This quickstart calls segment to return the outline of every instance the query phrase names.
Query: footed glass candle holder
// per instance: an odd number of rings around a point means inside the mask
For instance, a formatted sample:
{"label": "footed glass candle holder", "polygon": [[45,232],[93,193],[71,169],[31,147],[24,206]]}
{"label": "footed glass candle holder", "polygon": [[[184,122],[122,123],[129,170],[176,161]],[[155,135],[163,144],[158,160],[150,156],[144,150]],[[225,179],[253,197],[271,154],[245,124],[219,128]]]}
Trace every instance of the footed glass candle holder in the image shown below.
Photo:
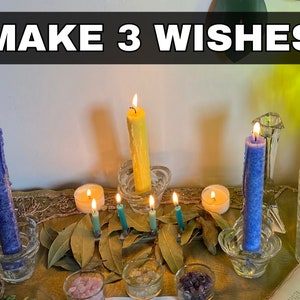
{"label": "footed glass candle holder", "polygon": [[145,193],[141,194],[137,194],[135,191],[134,178],[133,173],[132,160],[125,162],[121,167],[118,174],[118,191],[123,199],[127,201],[132,209],[136,212],[141,214],[145,214],[149,212],[149,196],[152,195],[155,199],[155,210],[159,205],[163,194],[170,182],[171,178],[171,171],[167,167],[161,166],[151,166],[151,178],[152,186],[151,190]]}
{"label": "footed glass candle holder", "polygon": [[243,219],[241,216],[236,222],[233,227],[221,231],[218,237],[219,243],[222,249],[229,257],[236,273],[240,276],[246,278],[257,278],[263,275],[269,262],[279,251],[282,245],[281,240],[272,230],[272,225],[270,221],[267,217],[263,218],[261,237],[261,247],[259,252],[250,252],[244,251],[242,247],[243,237]]}
{"label": "footed glass candle holder", "polygon": [[20,252],[13,254],[3,254],[0,246],[0,275],[3,280],[9,283],[19,283],[29,279],[32,275],[35,267],[36,257],[39,248],[38,231],[36,222],[32,219],[27,217],[18,219],[18,223],[20,236],[22,245],[22,248]]}

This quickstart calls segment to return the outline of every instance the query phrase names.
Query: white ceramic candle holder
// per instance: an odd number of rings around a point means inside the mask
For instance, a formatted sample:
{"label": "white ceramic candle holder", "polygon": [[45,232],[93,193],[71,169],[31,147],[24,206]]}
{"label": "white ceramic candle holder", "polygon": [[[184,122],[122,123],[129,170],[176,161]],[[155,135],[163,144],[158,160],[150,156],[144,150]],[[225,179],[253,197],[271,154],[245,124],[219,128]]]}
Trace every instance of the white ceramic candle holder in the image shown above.
{"label": "white ceramic candle holder", "polygon": [[144,214],[148,213],[150,209],[149,204],[149,196],[152,195],[155,199],[155,209],[159,206],[162,196],[164,192],[168,186],[171,179],[171,171],[167,167],[161,166],[151,166],[151,178],[152,186],[151,190],[147,192],[142,194],[138,194],[135,192],[135,188],[133,172],[132,161],[130,160],[124,163],[121,167],[118,174],[118,191],[122,198],[126,200],[134,211],[139,213]]}

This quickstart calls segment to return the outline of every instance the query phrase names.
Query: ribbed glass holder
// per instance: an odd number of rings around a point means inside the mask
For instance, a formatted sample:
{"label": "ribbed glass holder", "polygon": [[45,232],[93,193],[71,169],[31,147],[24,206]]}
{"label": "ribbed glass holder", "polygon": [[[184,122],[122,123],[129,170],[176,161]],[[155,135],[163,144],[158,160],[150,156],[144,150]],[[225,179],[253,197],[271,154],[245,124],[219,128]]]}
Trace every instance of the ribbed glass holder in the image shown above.
{"label": "ribbed glass holder", "polygon": [[233,227],[221,231],[218,237],[219,243],[222,249],[229,257],[236,273],[240,276],[246,278],[257,278],[263,275],[270,261],[279,251],[282,245],[281,240],[272,230],[271,223],[268,218],[263,218],[263,221],[261,235],[261,244],[260,251],[256,252],[250,252],[244,251],[242,247],[243,239],[243,219],[241,216],[236,222]]}
{"label": "ribbed glass holder", "polygon": [[19,283],[29,279],[32,275],[35,267],[36,257],[39,248],[38,231],[37,225],[35,221],[30,218],[27,217],[18,219],[18,223],[22,248],[20,252],[13,254],[3,254],[0,246],[0,275],[3,280],[9,283]]}
{"label": "ribbed glass holder", "polygon": [[133,172],[132,161],[130,160],[124,163],[121,167],[118,174],[118,191],[123,199],[127,201],[132,209],[136,212],[141,214],[145,214],[149,212],[149,196],[152,195],[155,199],[155,208],[157,208],[161,202],[162,196],[169,184],[171,179],[171,171],[167,167],[161,166],[151,166],[151,180],[152,186],[151,190],[145,193],[141,194],[137,194],[135,191],[134,177]]}

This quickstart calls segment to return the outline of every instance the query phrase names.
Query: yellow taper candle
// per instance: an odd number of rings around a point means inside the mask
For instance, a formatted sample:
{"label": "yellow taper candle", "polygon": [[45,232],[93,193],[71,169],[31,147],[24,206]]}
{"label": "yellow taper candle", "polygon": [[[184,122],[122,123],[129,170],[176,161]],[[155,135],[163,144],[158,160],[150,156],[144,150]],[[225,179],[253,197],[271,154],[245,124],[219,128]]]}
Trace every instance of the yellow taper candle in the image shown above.
{"label": "yellow taper candle", "polygon": [[146,124],[145,113],[144,109],[137,106],[137,94],[135,94],[132,101],[132,107],[128,110],[127,115],[127,123],[130,141],[130,147],[132,159],[134,177],[135,189],[136,193],[140,194],[149,191],[151,188],[151,180],[150,163],[148,149],[148,141],[147,137]]}

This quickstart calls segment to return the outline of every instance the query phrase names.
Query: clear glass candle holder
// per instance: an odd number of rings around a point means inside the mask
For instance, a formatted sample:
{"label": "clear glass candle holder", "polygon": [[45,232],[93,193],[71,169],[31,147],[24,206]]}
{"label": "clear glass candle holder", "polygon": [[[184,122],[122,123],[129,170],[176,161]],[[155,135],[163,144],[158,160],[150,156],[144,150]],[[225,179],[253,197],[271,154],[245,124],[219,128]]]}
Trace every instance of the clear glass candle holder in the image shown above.
{"label": "clear glass candle holder", "polygon": [[3,280],[9,283],[19,283],[24,281],[30,278],[34,271],[36,260],[36,255],[38,251],[39,247],[39,243],[37,225],[33,219],[27,217],[18,219],[18,224],[22,248],[20,252],[13,254],[3,254],[1,246],[0,249],[0,275]]}
{"label": "clear glass candle holder", "polygon": [[151,299],[157,296],[161,292],[163,285],[163,268],[161,264],[157,261],[151,258],[141,258],[130,261],[126,264],[123,270],[122,275],[125,285],[126,291],[129,296],[134,299]]}
{"label": "clear glass candle holder", "polygon": [[64,292],[68,300],[105,300],[104,289],[104,278],[103,274],[99,271],[95,270],[79,270],[69,275],[65,280],[63,287]]}
{"label": "clear glass candle holder", "polygon": [[272,222],[268,217],[264,216],[263,219],[261,235],[261,246],[259,252],[250,252],[244,251],[242,247],[243,239],[243,217],[240,217],[236,222],[233,227],[221,231],[218,237],[219,243],[222,249],[229,257],[236,273],[240,276],[246,278],[256,278],[260,277],[264,274],[270,260],[280,251],[282,243],[280,238],[272,231]]}
{"label": "clear glass candle holder", "polygon": [[127,201],[132,209],[136,212],[141,214],[145,214],[149,212],[149,196],[153,195],[155,199],[155,209],[159,206],[162,196],[169,184],[171,179],[171,171],[167,167],[161,166],[151,166],[151,180],[152,186],[151,190],[145,193],[141,194],[137,194],[135,191],[134,177],[133,172],[132,161],[130,160],[124,163],[121,167],[118,174],[118,191],[123,199]]}
{"label": "clear glass candle holder", "polygon": [[207,300],[212,299],[214,295],[214,291],[215,277],[214,272],[207,266],[203,264],[197,263],[189,264],[184,266],[178,270],[175,276],[175,283],[179,300]]}

